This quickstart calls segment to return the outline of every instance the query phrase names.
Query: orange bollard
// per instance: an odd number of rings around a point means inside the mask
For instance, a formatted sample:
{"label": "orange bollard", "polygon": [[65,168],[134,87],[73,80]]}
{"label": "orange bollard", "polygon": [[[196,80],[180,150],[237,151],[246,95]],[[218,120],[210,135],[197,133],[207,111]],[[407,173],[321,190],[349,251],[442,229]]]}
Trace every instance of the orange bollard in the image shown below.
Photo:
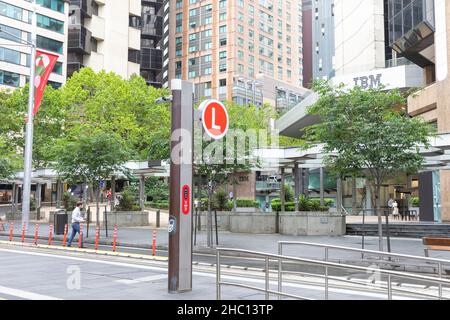
{"label": "orange bollard", "polygon": [[156,250],[156,230],[154,230],[153,233],[152,248],[152,256],[155,256]]}
{"label": "orange bollard", "polygon": [[63,243],[63,247],[66,247],[67,239],[68,224],[65,224],[64,230]]}
{"label": "orange bollard", "polygon": [[79,236],[78,247],[81,248],[82,248],[82,241],[83,233],[82,226],[80,223],[80,229]]}
{"label": "orange bollard", "polygon": [[95,243],[95,250],[98,250],[99,240],[99,227],[97,224],[96,228]]}
{"label": "orange bollard", "polygon": [[50,224],[49,227],[49,235],[48,244],[49,246],[52,245],[52,239],[53,229],[53,225]]}
{"label": "orange bollard", "polygon": [[39,224],[36,224],[35,234],[34,243],[36,246],[38,243],[38,238],[39,228]]}
{"label": "orange bollard", "polygon": [[14,223],[11,223],[10,225],[9,240],[11,243],[13,236]]}
{"label": "orange bollard", "polygon": [[23,223],[22,232],[22,243],[26,242],[25,241],[25,223]]}
{"label": "orange bollard", "polygon": [[113,243],[113,252],[116,252],[116,248],[117,236],[117,225],[115,225],[114,228]]}

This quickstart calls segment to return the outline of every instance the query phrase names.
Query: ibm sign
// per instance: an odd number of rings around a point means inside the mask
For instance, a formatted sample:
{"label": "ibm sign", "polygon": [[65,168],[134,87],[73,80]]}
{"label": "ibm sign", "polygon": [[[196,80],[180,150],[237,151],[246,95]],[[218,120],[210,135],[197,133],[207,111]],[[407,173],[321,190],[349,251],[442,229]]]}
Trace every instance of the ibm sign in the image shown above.
{"label": "ibm sign", "polygon": [[398,88],[403,88],[420,87],[424,84],[423,71],[420,67],[413,65],[406,65],[395,67],[375,70],[371,71],[352,74],[333,78],[332,81],[335,85],[344,84],[349,89],[356,87],[360,87],[364,89],[375,89],[383,87],[387,90]]}
{"label": "ibm sign", "polygon": [[359,86],[364,89],[374,89],[380,87],[382,84],[382,75],[380,72],[379,74],[366,76],[357,77],[353,78],[354,84],[355,86]]}

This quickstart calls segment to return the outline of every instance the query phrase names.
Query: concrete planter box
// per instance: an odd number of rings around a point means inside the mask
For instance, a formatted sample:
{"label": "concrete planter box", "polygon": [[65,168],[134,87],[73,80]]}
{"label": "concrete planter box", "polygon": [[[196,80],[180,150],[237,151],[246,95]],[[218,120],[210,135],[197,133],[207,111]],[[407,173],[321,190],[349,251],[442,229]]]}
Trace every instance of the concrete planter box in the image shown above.
{"label": "concrete planter box", "polygon": [[140,211],[132,212],[122,212],[118,211],[116,212],[108,212],[107,217],[108,226],[112,226],[117,225],[117,227],[132,227],[149,226],[149,213],[145,211],[141,212]]}
{"label": "concrete planter box", "polygon": [[280,234],[286,235],[303,236],[341,236],[346,234],[346,217],[336,213],[318,212],[298,212],[296,213],[280,213],[279,217],[280,221],[279,225],[280,227]]}
{"label": "concrete planter box", "polygon": [[276,214],[268,213],[243,213],[237,212],[230,215],[230,231],[234,233],[264,234],[276,234]]}
{"label": "concrete planter box", "polygon": [[[22,220],[22,213],[18,211],[14,214],[11,212],[7,212],[5,215],[7,220],[9,221],[13,221]],[[37,219],[37,211],[30,211],[29,216],[29,220],[34,221],[38,220]],[[42,216],[42,214],[40,215]],[[40,218],[42,219],[42,217]]]}
{"label": "concrete planter box", "polygon": [[[217,212],[217,218],[218,230],[221,231],[229,231],[230,229],[230,212]],[[201,226],[201,230],[206,230],[207,226],[207,212],[201,212],[200,215]],[[214,210],[212,213],[212,219],[213,227],[215,224],[215,219]],[[196,222],[194,220],[194,227]]]}
{"label": "concrete planter box", "polygon": [[[279,233],[283,235],[306,236],[338,236],[345,235],[346,231],[346,217],[336,213],[322,212],[298,212],[296,213],[279,213]],[[249,213],[233,212],[217,212],[217,223],[220,231],[229,231],[235,233],[260,234],[275,234],[277,231],[277,214],[273,213],[261,213],[253,212]],[[200,213],[201,225],[201,230],[206,230],[206,212]],[[215,224],[213,211],[213,227]]]}

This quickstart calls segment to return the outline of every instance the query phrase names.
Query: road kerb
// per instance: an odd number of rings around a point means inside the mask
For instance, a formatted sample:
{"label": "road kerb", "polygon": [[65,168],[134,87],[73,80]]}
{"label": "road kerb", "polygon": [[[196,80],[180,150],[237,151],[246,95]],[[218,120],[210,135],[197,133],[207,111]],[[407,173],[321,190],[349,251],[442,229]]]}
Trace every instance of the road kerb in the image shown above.
{"label": "road kerb", "polygon": [[132,258],[139,259],[159,261],[168,261],[168,257],[145,255],[141,254],[137,254],[122,252],[114,252],[102,250],[97,250],[85,248],[65,247],[50,245],[39,244],[37,245],[27,243],[15,242],[0,240],[0,245],[6,245],[22,247],[33,248],[51,249],[54,250],[70,252],[86,253],[107,256],[112,256]]}

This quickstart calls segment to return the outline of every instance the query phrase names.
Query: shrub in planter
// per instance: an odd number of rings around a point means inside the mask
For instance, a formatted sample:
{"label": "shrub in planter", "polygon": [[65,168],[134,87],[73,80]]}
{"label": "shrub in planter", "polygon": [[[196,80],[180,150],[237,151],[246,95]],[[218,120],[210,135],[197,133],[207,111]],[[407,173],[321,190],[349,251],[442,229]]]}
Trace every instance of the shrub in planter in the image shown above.
{"label": "shrub in planter", "polygon": [[218,190],[214,195],[214,209],[220,210],[221,211],[225,211],[223,210],[228,209],[228,199],[226,192],[223,190]]}
{"label": "shrub in planter", "polygon": [[117,211],[140,211],[140,207],[136,204],[135,200],[135,196],[134,192],[130,189],[126,187],[122,193],[121,197],[119,201],[119,205],[114,209]]}
{"label": "shrub in planter", "polygon": [[70,193],[66,192],[63,195],[62,200],[64,209],[68,212],[72,211],[75,209],[76,205],[79,201],[76,197],[72,196]]}
{"label": "shrub in planter", "polygon": [[413,207],[419,207],[420,205],[420,198],[418,197],[412,197],[411,199],[411,203]]}

